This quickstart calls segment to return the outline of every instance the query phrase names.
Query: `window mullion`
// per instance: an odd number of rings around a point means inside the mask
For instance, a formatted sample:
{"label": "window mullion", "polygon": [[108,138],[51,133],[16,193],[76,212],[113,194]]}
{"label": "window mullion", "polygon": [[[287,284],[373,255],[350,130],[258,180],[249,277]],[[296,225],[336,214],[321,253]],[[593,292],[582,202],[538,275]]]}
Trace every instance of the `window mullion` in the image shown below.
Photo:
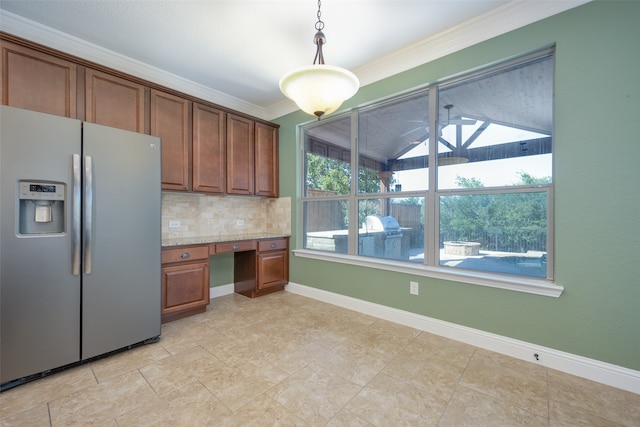
{"label": "window mullion", "polygon": [[438,238],[438,215],[436,191],[437,179],[437,167],[436,163],[437,153],[438,125],[437,121],[438,117],[438,90],[436,85],[429,89],[429,113],[428,111],[430,133],[429,140],[428,172],[429,176],[429,185],[427,190],[425,206],[425,227],[424,231],[425,253],[425,264],[432,266],[437,266],[439,261],[438,253],[439,249]]}
{"label": "window mullion", "polygon": [[354,110],[351,114],[351,154],[350,158],[351,166],[351,173],[350,192],[348,204],[348,216],[349,220],[348,235],[348,254],[353,255],[358,255],[358,249],[359,245],[358,238],[359,224],[357,194],[358,178],[359,174],[358,165],[358,112]]}

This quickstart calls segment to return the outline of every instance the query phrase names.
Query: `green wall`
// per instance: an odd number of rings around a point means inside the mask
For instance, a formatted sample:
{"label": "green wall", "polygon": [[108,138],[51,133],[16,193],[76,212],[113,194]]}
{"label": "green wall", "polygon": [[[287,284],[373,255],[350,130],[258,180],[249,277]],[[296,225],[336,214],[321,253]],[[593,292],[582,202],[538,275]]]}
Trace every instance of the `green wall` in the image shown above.
{"label": "green wall", "polygon": [[234,282],[234,253],[223,253],[211,256],[209,260],[210,264],[210,287],[215,287],[230,284]]}
{"label": "green wall", "polygon": [[[373,302],[633,369],[640,370],[640,128],[640,2],[595,1],[362,88],[343,108],[353,107],[484,65],[554,44],[556,48],[555,135],[555,217],[556,281],[566,289],[559,299],[411,275],[291,256],[291,281],[297,283]],[[298,125],[313,119],[297,111],[274,121],[280,124],[280,144],[281,196],[299,197],[299,142],[296,135]],[[292,248],[297,243],[298,205],[294,203],[292,209]],[[420,296],[410,296],[407,289],[410,279],[420,282]]]}

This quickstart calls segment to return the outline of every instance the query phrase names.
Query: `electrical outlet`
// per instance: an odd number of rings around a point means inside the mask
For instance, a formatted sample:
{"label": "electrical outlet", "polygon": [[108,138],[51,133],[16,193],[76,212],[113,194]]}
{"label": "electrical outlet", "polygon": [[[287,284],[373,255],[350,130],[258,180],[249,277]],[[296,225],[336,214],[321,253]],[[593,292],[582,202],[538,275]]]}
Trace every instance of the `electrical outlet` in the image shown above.
{"label": "electrical outlet", "polygon": [[180,227],[181,223],[179,220],[171,220],[168,222],[168,226],[171,230],[171,228],[176,228]]}
{"label": "electrical outlet", "polygon": [[236,225],[239,226],[241,226],[245,224],[245,221],[242,219],[237,219],[236,221]]}
{"label": "electrical outlet", "polygon": [[419,293],[419,283],[414,281],[410,281],[410,294],[413,295],[418,295]]}

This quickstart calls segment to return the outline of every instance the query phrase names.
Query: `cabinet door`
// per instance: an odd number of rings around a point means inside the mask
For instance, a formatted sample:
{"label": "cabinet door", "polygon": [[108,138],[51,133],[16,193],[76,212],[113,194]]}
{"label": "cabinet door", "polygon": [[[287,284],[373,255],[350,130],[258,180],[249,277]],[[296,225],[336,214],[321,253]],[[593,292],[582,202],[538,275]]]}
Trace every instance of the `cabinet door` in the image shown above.
{"label": "cabinet door", "polygon": [[230,114],[227,114],[227,121],[227,193],[232,194],[253,195],[254,189],[254,121]]}
{"label": "cabinet door", "polygon": [[74,63],[43,53],[5,41],[0,41],[2,60],[2,81],[0,85],[0,96],[2,100],[2,104],[30,110],[72,118],[76,118],[76,103],[77,67]]}
{"label": "cabinet door", "polygon": [[85,91],[86,95],[85,108],[85,121],[145,134],[145,86],[88,68],[85,75]]}
{"label": "cabinet door", "polygon": [[255,195],[273,197],[278,197],[278,175],[279,171],[278,164],[278,132],[277,128],[260,123],[255,123],[255,170],[254,191]]}
{"label": "cabinet door", "polygon": [[208,261],[194,263],[185,263],[162,267],[162,273],[163,277],[162,282],[162,314],[165,319],[170,315],[204,307],[209,303],[209,266]]}
{"label": "cabinet door", "polygon": [[224,193],[225,189],[226,150],[225,129],[225,113],[217,109],[197,104],[193,104],[193,136],[192,140],[193,148],[192,158],[193,164],[193,191],[212,193]]}
{"label": "cabinet door", "polygon": [[156,90],[151,90],[150,110],[151,114],[150,129],[151,135],[160,137],[162,142],[162,189],[171,190],[180,190],[185,191],[191,189],[189,180],[190,172],[189,116],[190,102],[182,98]]}
{"label": "cabinet door", "polygon": [[258,253],[258,270],[257,275],[258,279],[257,286],[258,290],[280,285],[284,285],[288,283],[288,251],[269,251],[271,252]]}

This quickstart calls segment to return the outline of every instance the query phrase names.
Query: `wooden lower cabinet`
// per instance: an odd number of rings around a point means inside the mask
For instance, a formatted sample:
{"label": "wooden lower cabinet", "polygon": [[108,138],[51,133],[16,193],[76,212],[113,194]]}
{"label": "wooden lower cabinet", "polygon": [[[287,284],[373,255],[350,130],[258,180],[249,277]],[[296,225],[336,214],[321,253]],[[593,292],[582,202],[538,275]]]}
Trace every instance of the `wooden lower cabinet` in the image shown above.
{"label": "wooden lower cabinet", "polygon": [[236,252],[234,256],[234,288],[235,292],[252,298],[273,292],[283,290],[289,280],[288,249],[288,238],[280,238],[276,239],[264,240],[259,241],[257,251]]}
{"label": "wooden lower cabinet", "polygon": [[236,241],[166,248],[162,248],[162,324],[196,314],[205,312],[210,300],[209,254],[234,253],[234,291],[251,298],[282,290],[289,281],[289,237],[279,237],[277,238]]}
{"label": "wooden lower cabinet", "polygon": [[210,303],[209,290],[209,255],[208,246],[196,246],[162,250],[162,323],[165,323],[206,311],[206,306]]}

